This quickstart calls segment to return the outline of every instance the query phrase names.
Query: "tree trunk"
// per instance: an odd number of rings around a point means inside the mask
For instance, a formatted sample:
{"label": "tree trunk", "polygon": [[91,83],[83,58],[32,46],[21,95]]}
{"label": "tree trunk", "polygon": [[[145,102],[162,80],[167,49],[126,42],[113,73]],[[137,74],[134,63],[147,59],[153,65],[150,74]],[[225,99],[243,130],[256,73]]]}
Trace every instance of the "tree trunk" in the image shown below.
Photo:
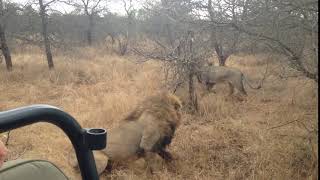
{"label": "tree trunk", "polygon": [[219,66],[225,66],[225,65],[227,58],[228,57],[221,55],[223,56],[219,56],[218,54]]}
{"label": "tree trunk", "polygon": [[219,66],[225,66],[226,61],[229,56],[227,53],[223,53],[223,49],[222,46],[215,42],[214,46],[216,53],[218,56]]}
{"label": "tree trunk", "polygon": [[54,67],[52,55],[50,45],[50,41],[48,37],[47,26],[46,12],[45,12],[46,10],[42,0],[39,0],[40,10],[40,14],[42,22],[42,32],[44,40],[45,50],[47,58],[49,69],[53,69]]}
{"label": "tree trunk", "polygon": [[190,109],[194,112],[198,112],[198,103],[197,96],[195,90],[194,82],[193,77],[193,75],[195,74],[191,73],[189,75],[189,102]]}
{"label": "tree trunk", "polygon": [[191,31],[189,31],[188,34],[189,37],[190,35],[189,44],[189,52],[191,55],[191,63],[189,65],[189,94],[190,104],[193,112],[198,112],[198,110],[199,110],[197,97],[195,89],[194,81],[193,77],[195,73],[195,64],[193,56],[193,49],[194,33]]}
{"label": "tree trunk", "polygon": [[220,66],[225,66],[226,61],[229,56],[228,53],[223,52],[225,51],[222,46],[221,42],[218,41],[216,37],[216,32],[215,34],[216,29],[215,28],[211,30],[210,38],[211,40],[211,45],[214,49],[218,57],[219,65]]}
{"label": "tree trunk", "polygon": [[93,28],[94,24],[93,19],[93,15],[91,14],[92,15],[88,15],[89,21],[89,26],[87,32],[87,41],[89,46],[91,46],[93,41]]}
{"label": "tree trunk", "polygon": [[126,54],[128,45],[128,38],[125,39],[123,43],[120,36],[118,40],[119,48],[119,54],[122,56]]}
{"label": "tree trunk", "polygon": [[173,35],[170,24],[168,24],[170,23],[166,24],[166,30],[167,28],[169,42],[172,48],[174,48],[174,44]]}
{"label": "tree trunk", "polygon": [[12,70],[12,62],[9,48],[8,47],[6,42],[5,33],[4,29],[0,23],[0,47],[2,51],[6,64],[7,70],[10,71]]}
{"label": "tree trunk", "polygon": [[172,27],[170,24],[170,18],[168,18],[168,15],[170,11],[169,8],[170,10],[170,5],[169,5],[167,0],[161,0],[162,7],[164,7],[164,11],[162,12],[161,17],[162,15],[165,21],[164,27],[166,32],[167,30],[167,40],[168,40],[171,47],[172,48],[174,48],[174,38],[173,34]]}
{"label": "tree trunk", "polygon": [[93,45],[92,44],[92,33],[90,29],[90,27],[87,31],[87,41],[89,46]]}
{"label": "tree trunk", "polygon": [[3,16],[4,18],[4,13],[3,4],[2,0],[0,0],[0,18],[1,22],[0,23],[0,48],[2,51],[6,64],[7,70],[10,71],[12,70],[12,63],[11,58],[10,51],[7,45],[5,35],[5,30],[4,25],[2,21]]}

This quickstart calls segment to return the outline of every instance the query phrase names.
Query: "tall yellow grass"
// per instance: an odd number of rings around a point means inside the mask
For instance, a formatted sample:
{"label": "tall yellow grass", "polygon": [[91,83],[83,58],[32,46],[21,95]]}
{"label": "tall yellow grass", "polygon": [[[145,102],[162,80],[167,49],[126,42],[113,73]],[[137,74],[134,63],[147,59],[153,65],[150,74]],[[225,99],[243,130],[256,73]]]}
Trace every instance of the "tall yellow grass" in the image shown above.
{"label": "tall yellow grass", "polygon": [[[221,84],[217,88],[217,94],[211,94],[200,99],[200,112],[195,115],[184,113],[182,126],[177,130],[177,134],[172,144],[169,148],[177,159],[169,168],[158,160],[159,169],[152,178],[167,179],[307,179],[311,177],[313,163],[314,159],[308,138],[309,134],[301,123],[293,123],[286,126],[268,130],[268,128],[297,119],[310,129],[317,128],[318,107],[318,96],[316,86],[313,82],[304,78],[292,78],[288,80],[281,80],[277,75],[280,70],[273,60],[270,70],[269,75],[262,89],[257,91],[247,89],[249,95],[244,102],[226,96],[227,87]],[[164,83],[160,64],[152,61],[141,64],[135,62],[133,57],[122,57],[93,48],[83,48],[71,53],[66,53],[55,57],[55,70],[49,72],[43,55],[37,50],[22,52],[13,54],[14,72],[7,73],[4,66],[0,64],[0,111],[25,105],[42,103],[54,105],[62,108],[76,118],[83,127],[101,127],[109,129],[115,126],[139,101],[145,97],[163,90]],[[46,124],[36,124],[31,126],[12,131],[9,145],[10,153],[7,160],[19,158],[47,159],[55,163],[72,179],[80,179],[80,175],[70,167],[68,163],[70,157],[71,145],[64,133],[52,125]],[[267,56],[249,56],[233,57],[228,61],[228,65],[241,69],[252,82],[257,82],[263,75],[265,64],[259,61]],[[147,179],[142,159],[129,164],[128,167],[117,167],[110,176],[113,179]],[[185,101],[188,93],[184,88],[177,93]],[[316,145],[319,141],[314,137],[311,142]],[[198,91],[203,91],[202,87],[198,85]]]}

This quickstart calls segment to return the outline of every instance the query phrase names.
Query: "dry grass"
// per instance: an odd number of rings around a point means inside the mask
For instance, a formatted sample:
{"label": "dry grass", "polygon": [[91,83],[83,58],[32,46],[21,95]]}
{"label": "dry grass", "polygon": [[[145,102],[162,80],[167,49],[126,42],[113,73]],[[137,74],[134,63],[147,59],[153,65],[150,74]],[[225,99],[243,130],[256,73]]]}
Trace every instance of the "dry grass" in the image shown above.
{"label": "dry grass", "polygon": [[[227,87],[223,85],[217,87],[218,94],[211,94],[200,100],[200,111],[198,115],[183,114],[183,125],[178,129],[177,134],[170,148],[177,159],[170,169],[158,161],[159,170],[153,175],[153,179],[308,179],[312,172],[312,163],[314,159],[308,139],[309,135],[301,123],[296,122],[283,127],[267,130],[271,127],[297,119],[309,128],[317,127],[318,107],[318,97],[316,85],[312,81],[302,78],[293,78],[284,81],[278,78],[279,68],[273,63],[268,77],[262,90],[254,91],[247,88],[249,96],[242,102],[226,96]],[[55,57],[56,70],[48,71],[44,58],[37,49],[27,53],[17,53],[13,55],[14,71],[10,73],[6,72],[3,65],[0,66],[0,110],[4,110],[30,104],[41,103],[54,105],[60,107],[75,117],[83,127],[103,127],[107,129],[111,128],[133,108],[137,102],[143,98],[162,90],[164,86],[160,64],[155,62],[149,62],[142,64],[136,64],[127,57],[121,57],[86,47],[71,54],[66,54]],[[68,164],[71,145],[63,133],[52,125],[44,124],[38,124],[12,131],[9,147],[10,151],[8,159],[25,158],[46,159],[56,163],[71,179],[80,179],[79,175]],[[266,64],[258,60],[265,57],[244,56],[240,57],[232,57],[228,65],[240,68],[253,81],[257,82],[262,76]],[[116,168],[111,175],[111,179],[150,179],[146,174],[142,159],[125,166]],[[185,100],[186,93],[183,89],[177,94]],[[318,140],[315,136],[312,143],[318,145]]]}

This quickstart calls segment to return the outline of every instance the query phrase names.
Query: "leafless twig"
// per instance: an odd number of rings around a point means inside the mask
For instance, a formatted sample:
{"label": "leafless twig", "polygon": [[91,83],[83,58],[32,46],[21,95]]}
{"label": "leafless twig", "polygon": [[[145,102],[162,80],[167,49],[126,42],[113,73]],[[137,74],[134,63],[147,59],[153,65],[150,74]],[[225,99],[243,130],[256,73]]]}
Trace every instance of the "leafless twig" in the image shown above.
{"label": "leafless twig", "polygon": [[6,140],[5,145],[7,146],[9,144],[10,136],[10,132],[12,131],[8,131]]}
{"label": "leafless twig", "polygon": [[277,128],[284,127],[285,126],[293,123],[298,121],[300,121],[296,119],[296,120],[286,122],[286,123],[275,126],[267,129],[268,130],[276,129]]}

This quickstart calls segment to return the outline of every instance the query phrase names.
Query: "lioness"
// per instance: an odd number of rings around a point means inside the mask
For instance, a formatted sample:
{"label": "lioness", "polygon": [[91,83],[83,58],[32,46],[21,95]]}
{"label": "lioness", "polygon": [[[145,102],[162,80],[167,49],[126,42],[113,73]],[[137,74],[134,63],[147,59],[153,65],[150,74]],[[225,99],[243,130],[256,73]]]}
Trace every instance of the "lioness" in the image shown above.
{"label": "lioness", "polygon": [[244,88],[243,81],[244,80],[246,81],[250,88],[255,89],[259,89],[261,88],[261,84],[257,87],[253,87],[248,81],[240,70],[235,68],[222,66],[205,66],[203,67],[197,71],[196,76],[199,82],[205,85],[208,91],[210,92],[214,85],[218,83],[225,82],[229,83],[230,90],[230,94],[231,96],[234,92],[234,88],[235,88],[242,94],[246,96],[248,94],[247,93]]}

